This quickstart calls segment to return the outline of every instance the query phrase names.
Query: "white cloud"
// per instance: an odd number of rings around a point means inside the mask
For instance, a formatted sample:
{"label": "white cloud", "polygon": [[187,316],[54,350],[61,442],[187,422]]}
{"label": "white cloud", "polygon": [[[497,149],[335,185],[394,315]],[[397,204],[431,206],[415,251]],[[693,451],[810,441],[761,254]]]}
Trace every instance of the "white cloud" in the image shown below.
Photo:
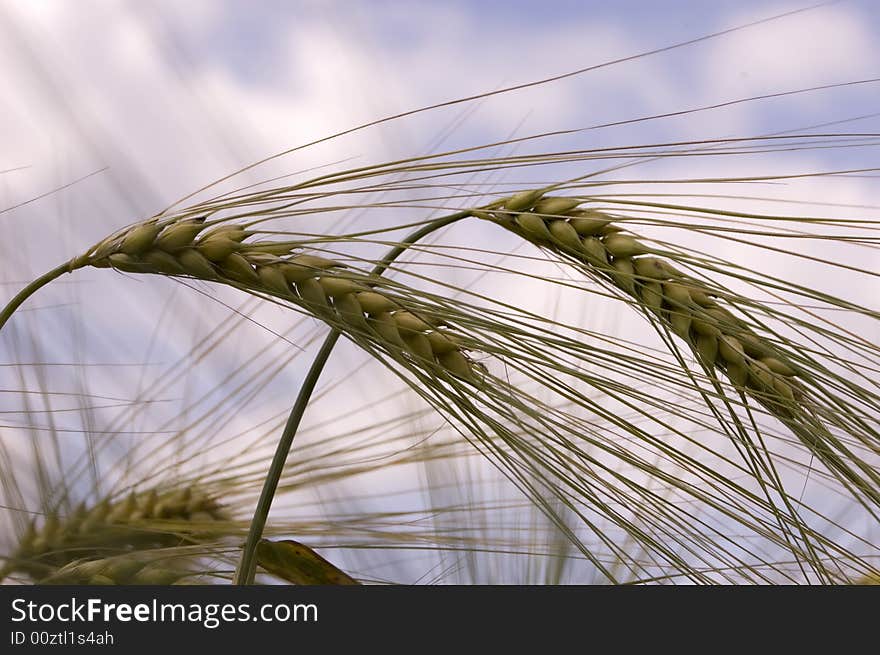
{"label": "white cloud", "polygon": [[[804,87],[825,83],[843,82],[877,75],[876,63],[880,58],[876,37],[859,9],[845,4],[835,4],[731,34],[713,43],[710,54],[704,61],[706,92],[717,96],[732,95],[749,95],[772,92],[782,89]],[[732,26],[742,24],[793,8],[781,5],[776,7],[762,6],[759,11],[739,12],[729,17],[727,23]]]}

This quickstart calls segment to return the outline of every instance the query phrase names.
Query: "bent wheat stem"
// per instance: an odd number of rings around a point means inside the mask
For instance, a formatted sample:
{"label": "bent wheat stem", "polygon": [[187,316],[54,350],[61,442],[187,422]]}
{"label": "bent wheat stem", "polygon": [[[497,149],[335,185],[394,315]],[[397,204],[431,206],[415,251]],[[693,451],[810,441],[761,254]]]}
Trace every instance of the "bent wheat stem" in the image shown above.
{"label": "bent wheat stem", "polygon": [[293,440],[317,382],[341,333],[334,329],[327,337],[304,379],[273,456],[249,530],[242,556],[232,584],[248,585],[253,583],[256,567],[256,548],[260,541],[281,475],[282,475]]}
{"label": "bent wheat stem", "polygon": [[[241,560],[235,574],[234,584],[244,585],[253,584],[256,567],[256,554],[276,490],[290,451],[294,437],[318,379],[340,335],[340,330],[334,329],[326,338],[303,382],[280,439],[267,474],[243,550]],[[411,246],[433,232],[471,215],[468,210],[435,220],[410,234],[388,252],[370,273],[375,276],[381,276],[392,263]]]}
{"label": "bent wheat stem", "polygon": [[64,274],[73,270],[70,263],[65,263],[51,270],[34,280],[22,289],[0,312],[0,329],[2,329],[6,323],[16,310],[32,295],[42,287],[60,277]]}

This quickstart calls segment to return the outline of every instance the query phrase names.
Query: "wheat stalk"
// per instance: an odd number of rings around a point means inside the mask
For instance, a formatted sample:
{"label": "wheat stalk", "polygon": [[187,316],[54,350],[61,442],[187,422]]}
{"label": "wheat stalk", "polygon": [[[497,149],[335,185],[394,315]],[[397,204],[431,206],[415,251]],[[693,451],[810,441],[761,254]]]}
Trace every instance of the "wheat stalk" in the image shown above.
{"label": "wheat stalk", "polygon": [[[89,507],[82,503],[70,516],[48,514],[39,529],[33,521],[22,536],[0,575],[17,572],[25,573],[35,581],[41,580],[73,562],[103,557],[115,550],[137,550],[161,548],[204,539],[211,531],[211,523],[228,520],[226,513],[214,497],[193,486],[176,490],[132,493],[122,500],[113,502],[107,498]],[[193,526],[204,526],[204,530],[194,531]]]}

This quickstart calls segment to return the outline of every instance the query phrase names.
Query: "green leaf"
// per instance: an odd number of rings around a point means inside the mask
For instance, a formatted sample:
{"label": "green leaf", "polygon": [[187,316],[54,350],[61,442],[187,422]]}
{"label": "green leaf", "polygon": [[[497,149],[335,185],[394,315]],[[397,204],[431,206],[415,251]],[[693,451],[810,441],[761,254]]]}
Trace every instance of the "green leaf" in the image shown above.
{"label": "green leaf", "polygon": [[356,585],[360,583],[306,546],[293,540],[272,541],[264,539],[257,546],[257,560],[259,565],[268,572],[296,585]]}

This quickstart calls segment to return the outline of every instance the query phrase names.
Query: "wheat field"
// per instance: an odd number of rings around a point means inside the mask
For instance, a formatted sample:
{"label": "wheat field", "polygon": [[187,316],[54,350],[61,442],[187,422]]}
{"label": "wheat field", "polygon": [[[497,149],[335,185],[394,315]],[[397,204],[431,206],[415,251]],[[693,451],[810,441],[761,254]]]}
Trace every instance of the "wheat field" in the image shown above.
{"label": "wheat field", "polygon": [[[870,3],[689,8],[675,2],[631,20],[630,8],[569,7],[545,14],[513,4],[488,27],[483,5],[428,4],[404,13],[392,4],[255,9],[245,19],[236,3],[159,3],[143,8],[96,3],[74,16],[63,3],[0,3],[0,67],[20,90],[0,126],[8,147],[0,162],[2,243],[0,490],[0,575],[6,584],[852,584],[876,581],[880,562],[880,325],[877,71],[879,19]],[[114,27],[100,47],[75,35],[102,23]]]}

